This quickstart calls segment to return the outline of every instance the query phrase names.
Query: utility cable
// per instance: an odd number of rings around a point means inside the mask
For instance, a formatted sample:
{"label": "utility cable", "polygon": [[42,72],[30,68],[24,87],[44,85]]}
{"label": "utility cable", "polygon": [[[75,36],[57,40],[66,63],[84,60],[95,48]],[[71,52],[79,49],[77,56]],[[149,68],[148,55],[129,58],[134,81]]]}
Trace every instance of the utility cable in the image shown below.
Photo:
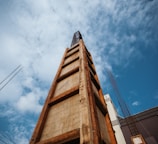
{"label": "utility cable", "polygon": [[131,116],[130,110],[129,109],[125,101],[122,97],[119,90],[115,79],[112,73],[109,69],[106,68],[106,71],[110,80],[111,84],[113,88],[118,102],[121,109],[122,113],[124,117],[128,117]]}
{"label": "utility cable", "polygon": [[18,70],[16,69],[18,69],[22,66],[20,65],[18,66],[7,76],[0,82],[0,85],[4,82],[14,73],[16,73],[14,72]]}
{"label": "utility cable", "polygon": [[138,128],[137,128],[135,120],[133,116],[132,117],[129,109],[126,103],[122,97],[119,90],[115,79],[112,73],[109,69],[106,68],[107,73],[110,80],[112,86],[116,95],[116,97],[122,112],[125,119],[125,121],[129,129],[132,136],[134,136],[138,134],[139,134]]}
{"label": "utility cable", "polygon": [[[7,79],[9,78],[9,80],[0,88],[0,92],[13,78],[23,69],[22,67],[20,68],[21,67],[18,68],[19,70],[14,73],[10,78],[8,76]],[[17,70],[17,68],[15,69]]]}

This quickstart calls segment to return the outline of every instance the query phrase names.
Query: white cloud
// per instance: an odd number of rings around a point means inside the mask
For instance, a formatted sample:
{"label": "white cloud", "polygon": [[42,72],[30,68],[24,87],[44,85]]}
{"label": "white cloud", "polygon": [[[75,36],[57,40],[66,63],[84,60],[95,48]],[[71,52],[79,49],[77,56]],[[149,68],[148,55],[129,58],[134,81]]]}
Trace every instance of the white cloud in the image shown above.
{"label": "white cloud", "polygon": [[[82,2],[73,0],[65,1],[57,0],[59,1],[42,0],[34,1],[30,0],[18,1],[14,1],[0,2],[0,17],[2,21],[0,24],[0,41],[1,45],[0,64],[0,80],[1,80],[20,64],[23,66],[23,71],[18,74],[0,93],[0,104],[9,104],[8,110],[6,110],[10,116],[13,112],[20,111],[19,115],[29,113],[33,113],[38,114],[42,107],[41,100],[45,99],[50,85],[56,72],[65,49],[65,48],[70,46],[71,40],[74,32],[80,30],[83,36],[86,46],[92,54],[94,62],[95,62],[97,71],[102,84],[106,81],[105,73],[105,67],[113,71],[113,66],[118,66],[125,67],[129,65],[132,59],[141,56],[140,49],[135,49],[134,44],[139,38],[146,44],[145,38],[149,36],[150,32],[146,29],[157,22],[156,18],[151,22],[151,16],[145,14],[150,11],[150,8],[156,6],[156,1],[152,2],[147,5],[142,5],[142,3],[137,1],[130,1],[130,2],[114,0],[100,0],[102,1],[95,0],[91,2],[84,0]],[[139,102],[136,101],[131,104],[135,106],[140,104]],[[19,142],[20,143],[26,143],[24,142]],[[137,30],[141,28],[138,32]]]}
{"label": "white cloud", "polygon": [[26,138],[26,134],[27,136],[30,130],[27,129],[24,125],[20,125],[19,127],[16,126],[11,129],[14,131],[14,132],[16,136],[15,136],[13,140],[17,143],[20,144],[28,144],[29,141],[27,137]]}
{"label": "white cloud", "polygon": [[[149,17],[145,16],[145,12],[150,9],[146,6],[143,12],[141,3],[133,1],[128,4],[124,1],[119,2],[115,0],[100,1],[88,2],[86,0],[81,3],[72,1],[67,2],[59,1],[53,3],[50,1],[41,1],[21,1],[11,2],[10,10],[3,13],[10,16],[9,24],[5,20],[3,23],[7,25],[13,25],[11,27],[7,26],[7,33],[3,33],[1,36],[1,45],[2,47],[0,61],[2,61],[1,65],[0,74],[2,78],[19,64],[23,64],[24,69],[22,83],[29,77],[33,79],[32,84],[35,81],[33,77],[35,77],[50,84],[55,73],[60,61],[65,48],[70,45],[73,32],[80,29],[83,34],[89,50],[92,52],[98,73],[100,78],[104,77],[104,70],[106,66],[112,70],[112,65],[120,65],[124,64],[126,67],[130,62],[130,58],[136,56],[140,53],[139,50],[135,50],[134,47],[125,47],[130,43],[134,43],[139,35],[133,33],[129,35],[125,33],[120,37],[120,33],[118,25],[125,22],[127,27],[136,28],[138,21],[141,25],[141,19],[145,17],[146,18],[145,21],[149,21]],[[13,87],[16,87],[17,90],[9,90],[13,92],[12,97],[19,97],[22,93],[23,87],[18,84],[20,86],[14,86],[19,82],[15,82]],[[8,96],[0,97],[0,101],[10,101],[10,94],[8,90]],[[100,44],[99,41],[101,38],[104,39]],[[2,91],[3,95],[7,92]],[[17,93],[12,91],[20,91]]]}
{"label": "white cloud", "polygon": [[17,100],[20,96],[22,92],[20,81],[18,79],[13,79],[9,84],[8,82],[7,86],[3,87],[5,83],[2,83],[2,85],[0,85],[0,88],[2,88],[4,89],[1,89],[0,94],[0,103],[3,103],[8,101],[11,102],[11,101],[13,102]]}
{"label": "white cloud", "polygon": [[5,131],[2,135],[0,132],[0,143],[7,144],[15,144],[14,140],[13,142],[13,138],[9,133],[5,133]]}
{"label": "white cloud", "polygon": [[[26,95],[20,97],[18,101],[16,102],[15,106],[19,111],[24,112],[30,112],[39,113],[41,111],[42,107],[41,103],[40,105],[40,100],[42,97],[45,97],[46,94],[47,93],[43,93],[40,89],[37,89],[33,88],[36,90],[26,93]],[[45,94],[44,96],[41,95],[44,94]]]}
{"label": "white cloud", "polygon": [[137,106],[141,104],[139,103],[141,102],[135,101],[131,104],[134,106]]}

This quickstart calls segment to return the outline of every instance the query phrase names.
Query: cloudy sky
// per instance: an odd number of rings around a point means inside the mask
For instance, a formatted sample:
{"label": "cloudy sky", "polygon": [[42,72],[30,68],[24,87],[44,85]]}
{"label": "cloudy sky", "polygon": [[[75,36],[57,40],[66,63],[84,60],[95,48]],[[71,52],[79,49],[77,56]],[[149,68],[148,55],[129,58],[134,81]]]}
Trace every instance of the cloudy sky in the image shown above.
{"label": "cloudy sky", "polygon": [[[118,108],[116,98],[105,69],[110,69],[114,76],[121,95],[126,102],[132,114],[140,112],[158,105],[158,25],[158,0],[92,0],[94,1],[82,0],[79,1],[71,0],[64,1],[60,0],[0,0],[0,124],[0,143],[15,144],[27,144],[30,138],[35,125],[51,84],[66,47],[70,47],[73,33],[79,30],[82,34],[86,45],[88,49],[92,54],[101,84],[104,93],[110,93],[113,100]],[[1,82],[17,67],[17,75],[5,86],[6,82]]]}

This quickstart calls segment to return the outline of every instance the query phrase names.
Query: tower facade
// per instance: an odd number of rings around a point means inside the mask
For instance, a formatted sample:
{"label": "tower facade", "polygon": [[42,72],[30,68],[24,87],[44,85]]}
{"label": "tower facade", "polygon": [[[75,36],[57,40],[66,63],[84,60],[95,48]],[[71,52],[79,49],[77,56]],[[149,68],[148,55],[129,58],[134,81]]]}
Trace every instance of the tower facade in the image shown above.
{"label": "tower facade", "polygon": [[51,87],[38,121],[29,144],[116,144],[116,141],[112,127],[109,117],[104,98],[98,78],[90,52],[86,48],[82,39],[80,32],[75,32],[72,42],[71,47],[66,49],[60,65]]}

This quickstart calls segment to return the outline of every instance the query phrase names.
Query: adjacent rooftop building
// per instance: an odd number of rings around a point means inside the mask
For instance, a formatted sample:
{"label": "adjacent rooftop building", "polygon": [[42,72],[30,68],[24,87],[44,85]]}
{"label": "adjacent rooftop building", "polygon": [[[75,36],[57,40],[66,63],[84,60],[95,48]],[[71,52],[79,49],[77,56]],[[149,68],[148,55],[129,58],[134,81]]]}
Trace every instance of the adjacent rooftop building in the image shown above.
{"label": "adjacent rooftop building", "polygon": [[[107,94],[104,96],[106,101],[107,107],[109,113],[113,128],[115,132],[116,139],[118,144],[133,144],[131,140],[132,135],[131,132],[130,126],[132,125],[131,122],[134,122],[134,126],[135,124],[139,132],[142,136],[146,144],[158,144],[158,107],[153,108],[142,112],[125,118],[119,116],[111,99],[109,95],[110,94]],[[138,139],[134,144],[141,144],[141,141],[140,143]],[[133,120],[131,121],[130,119],[132,118]]]}
{"label": "adjacent rooftop building", "polygon": [[[158,144],[158,107],[157,107],[150,109],[134,115],[132,117],[135,119],[135,123],[139,131],[142,135],[146,143],[147,144]],[[130,137],[131,139],[131,134],[128,126],[125,119],[121,118],[119,118],[120,124],[121,124],[121,128],[127,144],[130,144],[131,140]]]}

